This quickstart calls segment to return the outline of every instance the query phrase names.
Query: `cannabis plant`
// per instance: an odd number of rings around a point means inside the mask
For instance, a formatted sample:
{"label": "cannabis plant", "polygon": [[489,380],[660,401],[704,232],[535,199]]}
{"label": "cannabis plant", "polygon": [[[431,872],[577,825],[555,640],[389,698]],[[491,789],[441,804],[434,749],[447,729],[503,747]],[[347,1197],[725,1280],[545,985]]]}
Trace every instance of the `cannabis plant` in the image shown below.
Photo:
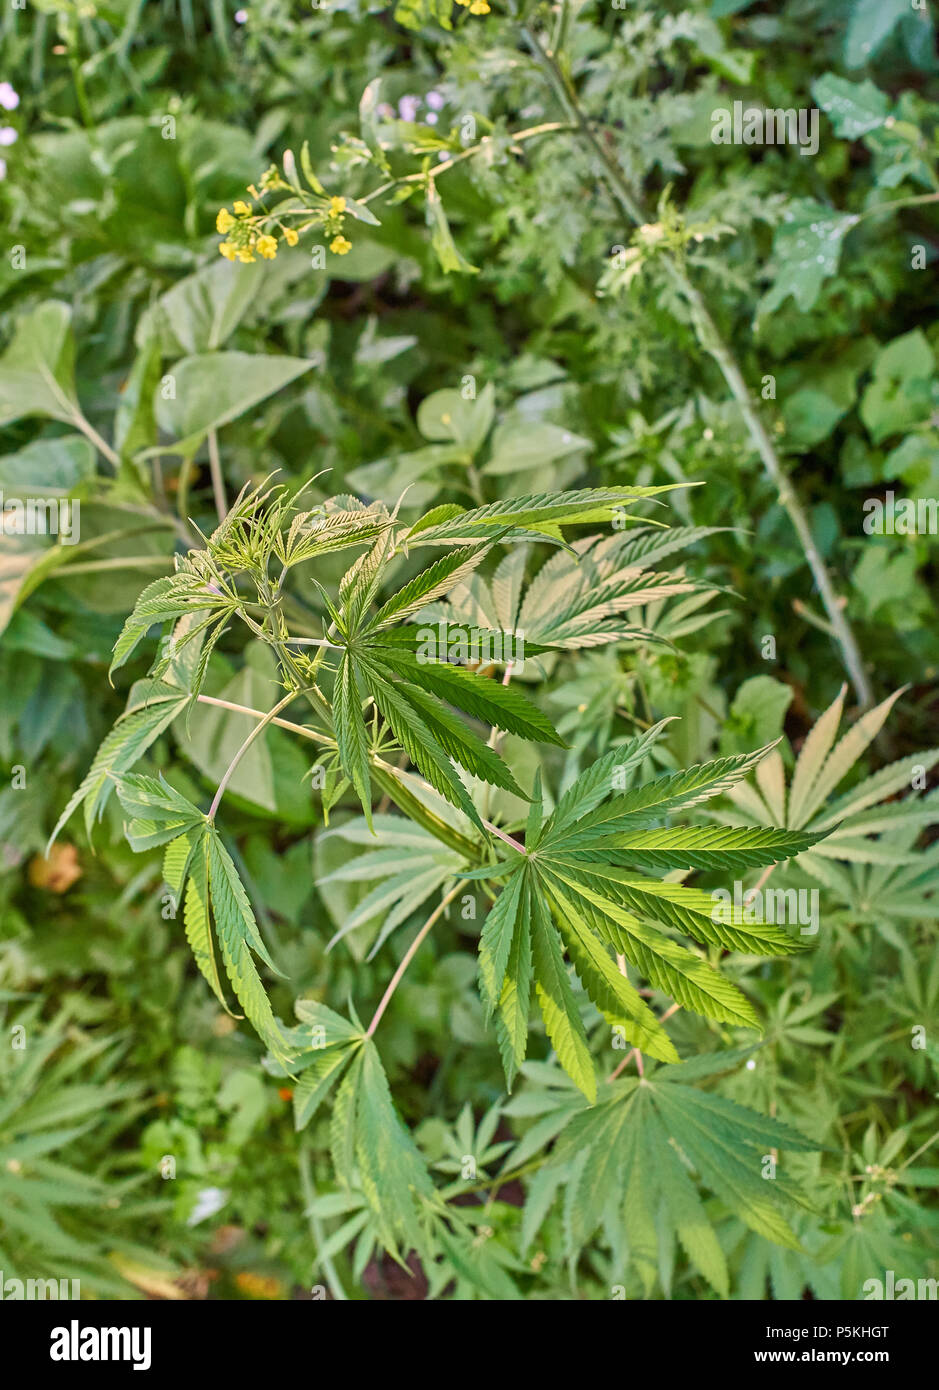
{"label": "cannabis plant", "polygon": [[[82,805],[89,835],[116,791],[133,851],[163,850],[163,874],[199,970],[224,1008],[242,1010],[268,1048],[270,1069],[291,1079],[298,1128],[331,1103],[331,1147],[337,1182],[361,1195],[360,1230],[396,1254],[415,1248],[430,1260],[463,1238],[465,1220],[435,1186],[390,1097],[375,1034],[409,962],[442,914],[458,899],[468,922],[485,906],[478,938],[478,988],[510,1092],[527,1059],[534,1005],[553,1054],[591,1109],[549,1166],[576,1152],[620,1165],[622,1148],[605,1130],[625,1126],[651,1165],[649,1201],[678,1196],[676,1231],[684,1241],[703,1218],[687,1164],[755,1229],[783,1242],[795,1240],[754,1165],[765,1148],[812,1147],[800,1134],[679,1083],[722,1068],[722,1059],[682,1061],[664,1021],[680,1007],[720,1024],[760,1030],[754,1002],[718,968],[723,953],[783,957],[807,945],[785,928],[714,910],[714,894],[682,881],[690,871],[725,874],[776,863],[808,851],[820,836],[802,829],[685,823],[687,814],[734,790],[770,753],[766,747],[658,776],[643,777],[667,720],[622,741],[558,789],[538,770],[524,786],[499,750],[503,735],[550,749],[564,742],[537,702],[537,665],[574,646],[664,639],[631,620],[634,608],[690,587],[686,577],[649,568],[672,548],[633,509],[662,488],[602,488],[520,497],[471,509],[448,503],[406,523],[395,509],[343,495],[309,508],[282,486],[245,491],[213,534],[140,595],[115,646],[111,674],[126,665],[153,631],[164,631],[148,675],[133,683],[125,712],[103,743],[54,832]],[[348,792],[362,806],[351,878],[380,881],[336,938],[382,911],[386,915],[373,950],[422,906],[433,904],[365,1027],[354,1001],[298,999],[293,1026],[277,1017],[260,972],[277,971],[219,816],[226,790],[257,739],[274,723],[316,747],[310,782],[321,798],[324,822]],[[229,705],[253,721],[206,807],[175,786],[170,775],[131,771],[165,730],[200,704],[227,705],[203,690],[212,652],[234,624],[273,653],[280,690],[266,710]],[[589,1236],[606,1204],[630,1206],[630,1180],[609,1187],[588,1161],[576,1171],[580,1239]],[[667,1067],[652,1089],[638,1096],[616,1066],[603,1084],[596,1073],[609,1047]],[[317,588],[325,613],[318,636],[296,630],[284,600],[299,579]],[[718,1289],[727,1284],[712,1240],[689,1246],[693,1260]],[[327,556],[357,550],[335,587],[324,583]],[[523,811],[490,819],[489,794],[496,788]],[[613,521],[638,528],[631,539],[582,532]],[[527,555],[546,545],[557,553],[526,582]],[[468,601],[488,564],[492,605]],[[515,665],[526,667],[526,692],[511,682]],[[648,997],[673,1001],[659,1015]],[[566,1096],[564,1118],[582,1113]]]}

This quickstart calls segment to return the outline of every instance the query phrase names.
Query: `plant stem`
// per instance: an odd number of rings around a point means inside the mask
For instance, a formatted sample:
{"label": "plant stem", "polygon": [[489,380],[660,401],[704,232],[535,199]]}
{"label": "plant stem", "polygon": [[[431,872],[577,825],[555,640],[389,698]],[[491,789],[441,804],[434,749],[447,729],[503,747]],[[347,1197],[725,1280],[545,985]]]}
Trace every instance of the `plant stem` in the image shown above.
{"label": "plant stem", "polygon": [[215,505],[220,524],[225,518],[229,511],[219,451],[217,434],[215,430],[210,430],[207,437],[210,471]]}
{"label": "plant stem", "polygon": [[[301,1146],[298,1156],[298,1164],[306,1214],[317,1251],[325,1244],[323,1229],[319,1218],[314,1215],[310,1209],[316,1196],[315,1188],[313,1183],[309,1150],[306,1146]],[[338,1277],[331,1256],[319,1259],[321,1264],[330,1290],[337,1301],[348,1301],[348,1297]]]}
{"label": "plant stem", "polygon": [[523,855],[527,854],[525,847],[511,836],[487,820],[483,819],[483,824],[487,830],[494,834],[509,845],[519,853]]}
{"label": "plant stem", "polygon": [[120,456],[103,438],[84,416],[79,410],[73,415],[74,424],[114,467],[119,467],[121,462]]}
{"label": "plant stem", "polygon": [[697,324],[699,340],[717,363],[740,409],[742,416],[767,472],[798,536],[858,699],[863,707],[873,703],[873,695],[853,631],[845,616],[843,601],[836,594],[814,540],[808,520],[749,392],[737,362],[720,336],[702,296],[683,271],[675,268]]}
{"label": "plant stem", "polygon": [[[637,1068],[640,1077],[644,1075],[644,1068],[640,1050],[635,1046],[620,1062],[607,1079],[608,1083],[613,1082],[627,1066],[632,1057],[636,1056]],[[681,1007],[678,1003],[673,1002],[660,1018],[658,1022],[663,1023]],[[620,967],[621,972],[625,974],[625,959],[617,956],[618,963],[622,959],[623,963]]]}
{"label": "plant stem", "polygon": [[137,556],[118,557],[97,561],[80,562],[76,564],[63,566],[62,577],[69,577],[81,573],[89,573],[124,568],[146,568],[172,566],[173,556],[138,555]]}
{"label": "plant stem", "polygon": [[862,212],[856,216],[855,225],[869,218],[901,208],[919,206],[939,201],[939,191],[929,194],[912,196],[878,204]]}
{"label": "plant stem", "polygon": [[449,893],[444,897],[416,935],[391,979],[367,1028],[366,1037],[372,1037],[400,981],[421,944],[436,922],[467,882],[462,878]]}
{"label": "plant stem", "polygon": [[[487,136],[480,141],[448,159],[425,173],[421,172],[389,180],[358,200],[365,204],[402,185],[432,182],[455,166],[480,153],[491,138]],[[548,122],[511,134],[511,145],[519,145],[531,139],[542,135],[564,131],[569,131],[574,128],[566,122]]]}
{"label": "plant stem", "polygon": [[326,735],[303,725],[277,717],[272,719],[262,711],[220,698],[199,694],[197,698],[198,702],[248,715],[260,721],[267,720],[270,724],[284,729],[314,741],[334,746],[334,741]]}
{"label": "plant stem", "polygon": [[[752,400],[738,363],[721,337],[705,302],[683,266],[673,261],[671,271],[678,288],[689,305],[699,342],[716,362],[739,408],[754,446],[795,529],[815,581],[860,704],[867,707],[874,700],[856,640],[817,549],[806,515],[789,481],[775,447]],[[648,219],[615,156],[597,136],[580,106],[578,96],[554,57],[546,51],[529,26],[522,25],[522,35],[583,140],[590,147],[601,166],[614,198],[634,224],[643,225]]]}
{"label": "plant stem", "polygon": [[299,692],[292,690],[265,715],[251,731],[235,754],[219,785],[207,816],[208,822],[213,822],[221,800],[235,770],[251,746],[269,724],[274,720],[281,710],[294,700]]}

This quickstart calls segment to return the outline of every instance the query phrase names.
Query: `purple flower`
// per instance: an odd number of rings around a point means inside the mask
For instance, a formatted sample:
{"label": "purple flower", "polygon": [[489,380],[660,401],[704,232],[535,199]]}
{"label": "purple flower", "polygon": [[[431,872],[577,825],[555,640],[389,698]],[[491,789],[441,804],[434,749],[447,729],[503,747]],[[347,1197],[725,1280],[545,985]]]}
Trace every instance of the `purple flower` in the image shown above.
{"label": "purple flower", "polygon": [[5,147],[14,144],[18,138],[18,134],[15,128],[7,126],[0,127],[0,147]]}
{"label": "purple flower", "polygon": [[240,9],[234,13],[235,22],[239,24],[245,24],[248,18],[248,13],[245,9]]}
{"label": "purple flower", "polygon": [[432,126],[438,123],[438,115],[432,111],[425,116],[425,123]]}
{"label": "purple flower", "polygon": [[400,100],[398,104],[398,110],[400,118],[407,122],[415,122],[418,109],[421,103],[419,97],[412,95],[405,95]]}
{"label": "purple flower", "polygon": [[0,107],[6,110],[13,110],[18,107],[20,99],[18,94],[9,82],[5,81],[0,82]]}
{"label": "purple flower", "polygon": [[0,179],[4,179],[6,177],[7,169],[6,161],[0,158]]}
{"label": "purple flower", "polygon": [[445,103],[445,99],[441,93],[435,90],[433,90],[426,95],[426,103],[432,110],[437,111],[441,110]]}

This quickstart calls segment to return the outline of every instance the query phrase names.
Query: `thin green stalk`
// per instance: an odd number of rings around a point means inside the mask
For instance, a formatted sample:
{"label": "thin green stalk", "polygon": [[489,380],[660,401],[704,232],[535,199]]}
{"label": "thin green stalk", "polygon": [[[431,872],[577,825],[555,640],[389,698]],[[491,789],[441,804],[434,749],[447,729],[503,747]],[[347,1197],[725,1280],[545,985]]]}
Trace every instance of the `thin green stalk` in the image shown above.
{"label": "thin green stalk", "polygon": [[197,697],[198,702],[239,713],[245,714],[262,721],[266,719],[271,724],[297,734],[308,739],[334,747],[334,741],[326,735],[303,725],[277,717],[270,718],[262,711],[217,697],[200,694]]}
{"label": "thin green stalk", "polygon": [[209,430],[207,438],[211,479],[213,491],[214,502],[220,523],[224,521],[229,511],[219,450],[216,430]]}
{"label": "thin green stalk", "polygon": [[[306,1215],[317,1252],[325,1243],[324,1233],[321,1223],[311,1210],[316,1194],[312,1176],[312,1168],[308,1146],[301,1145],[298,1155],[298,1163]],[[320,1259],[327,1283],[336,1301],[348,1301],[348,1297],[340,1281],[331,1257],[329,1256]]]}
{"label": "thin green stalk", "polygon": [[90,573],[125,568],[151,568],[172,567],[174,557],[170,555],[163,556],[145,555],[117,557],[104,560],[85,562],[64,566],[60,577],[70,577],[82,573]]}
{"label": "thin green stalk", "polygon": [[466,884],[468,880],[460,879],[455,886],[441,901],[428,918],[410,945],[391,979],[367,1028],[366,1037],[372,1037],[398,986],[410,963],[423,941],[442,914]]}
{"label": "thin green stalk", "polygon": [[[754,446],[796,531],[860,704],[868,707],[874,700],[857,641],[819,553],[805,513],[786,474],[780,458],[757,409],[734,355],[723,341],[704,299],[681,264],[672,262],[672,271],[677,287],[689,305],[698,339],[720,368],[730,392],[737,403]],[[522,25],[522,35],[580,135],[596,157],[616,201],[634,224],[643,225],[648,219],[613,152],[598,137],[581,108],[576,92],[553,55],[548,53],[530,27]]]}
{"label": "thin green stalk", "polygon": [[224,793],[237,767],[254,742],[279,713],[284,708],[296,698],[298,692],[291,690],[260,721],[251,731],[235,754],[218,787],[207,816],[208,822],[213,822]]}
{"label": "thin green stalk", "polygon": [[[402,185],[432,182],[459,164],[481,152],[491,137],[485,138],[427,171],[392,179],[372,190],[358,201],[366,204]],[[511,138],[512,144],[517,145],[542,135],[571,130],[572,126],[565,122],[548,122],[514,133]]]}

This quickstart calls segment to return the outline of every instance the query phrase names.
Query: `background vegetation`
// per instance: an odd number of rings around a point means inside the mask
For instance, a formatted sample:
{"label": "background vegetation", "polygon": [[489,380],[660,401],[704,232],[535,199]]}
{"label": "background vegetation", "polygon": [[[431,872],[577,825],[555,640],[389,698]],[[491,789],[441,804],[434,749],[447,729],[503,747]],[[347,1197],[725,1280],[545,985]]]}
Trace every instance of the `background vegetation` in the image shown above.
{"label": "background vegetation", "polygon": [[[344,0],[313,9],[297,0],[29,3],[0,17],[4,251],[0,270],[0,488],[9,496],[69,495],[82,503],[80,545],[0,535],[0,1265],[7,1274],[76,1277],[97,1296],[290,1298],[321,1284],[335,1297],[630,1298],[859,1298],[866,1278],[937,1276],[937,850],[933,844],[936,699],[935,535],[867,535],[865,499],[939,497],[937,331],[923,307],[935,300],[939,150],[936,41],[930,11],[896,0],[452,6],[444,0],[403,0],[397,9]],[[822,891],[815,949],[780,960],[727,952],[720,968],[743,988],[765,1028],[762,1049],[755,1029],[676,1012],[668,1030],[694,1084],[801,1131],[817,1147],[786,1157],[798,1239],[782,1244],[739,1210],[700,1154],[691,1208],[647,1160],[604,1210],[585,1210],[575,1142],[550,1149],[578,1101],[538,1024],[511,1099],[475,983],[479,921],[443,916],[417,954],[381,1023],[380,1050],[399,1114],[472,1237],[395,1264],[331,1163],[329,1105],[297,1132],[294,1085],[268,1064],[256,1033],[223,1012],[194,965],[157,855],[134,855],[112,797],[92,843],[76,815],[45,859],[46,840],[153,653],[139,653],[108,682],[112,648],[140,592],[213,529],[240,489],[276,474],[314,503],[345,491],[417,515],[441,501],[471,505],[571,487],[689,483],[643,514],[688,529],[663,568],[690,582],[635,604],[626,624],[656,634],[568,650],[522,681],[569,747],[503,741],[502,754],[526,789],[540,769],[550,802],[595,760],[671,716],[648,772],[669,771],[783,740],[748,788],[700,823],[840,826],[827,851],[790,860],[771,882]],[[223,832],[278,970],[265,984],[284,1019],[298,996],[369,1017],[436,897],[419,897],[355,877],[368,845],[355,796],[342,789],[326,828],[305,745],[274,727],[253,745],[227,790]],[[274,167],[288,199],[304,145],[302,202],[345,198],[273,257],[236,265],[219,256],[216,220]],[[165,728],[140,767],[205,806],[249,727],[242,716],[205,704]],[[712,111],[737,101],[821,110],[819,152],[711,143]],[[277,697],[269,650],[237,633],[221,638],[205,677],[213,697],[267,711]],[[307,570],[286,592],[291,621],[318,633],[324,603]],[[583,994],[577,996],[600,1070],[617,1066],[607,1025]],[[861,729],[825,763],[841,706],[795,762],[846,680],[842,729]],[[486,814],[503,827],[524,826],[525,806],[493,787]],[[325,555],[312,573],[332,592],[349,558]],[[617,1151],[609,1135],[581,1130],[581,1150]],[[468,589],[448,602],[465,620],[482,595]],[[734,397],[734,371],[754,402],[755,426]],[[878,717],[857,725],[867,683]],[[531,548],[528,580],[552,552]],[[371,953],[394,908],[396,930]]]}

